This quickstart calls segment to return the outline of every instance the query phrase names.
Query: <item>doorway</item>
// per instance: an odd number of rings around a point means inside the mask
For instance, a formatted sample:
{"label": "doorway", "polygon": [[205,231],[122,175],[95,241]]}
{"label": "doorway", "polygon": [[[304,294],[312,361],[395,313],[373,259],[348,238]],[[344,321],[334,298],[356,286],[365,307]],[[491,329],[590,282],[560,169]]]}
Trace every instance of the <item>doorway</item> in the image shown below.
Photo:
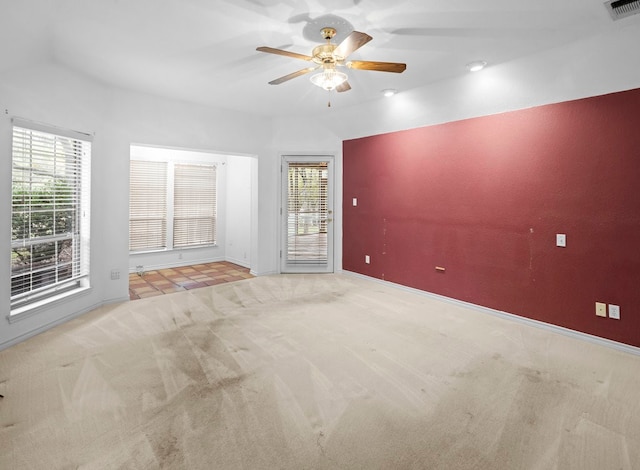
{"label": "doorway", "polygon": [[333,156],[320,155],[322,156],[282,156],[282,203],[281,210],[282,218],[281,273],[314,273],[333,272],[333,246],[334,240],[333,225]]}

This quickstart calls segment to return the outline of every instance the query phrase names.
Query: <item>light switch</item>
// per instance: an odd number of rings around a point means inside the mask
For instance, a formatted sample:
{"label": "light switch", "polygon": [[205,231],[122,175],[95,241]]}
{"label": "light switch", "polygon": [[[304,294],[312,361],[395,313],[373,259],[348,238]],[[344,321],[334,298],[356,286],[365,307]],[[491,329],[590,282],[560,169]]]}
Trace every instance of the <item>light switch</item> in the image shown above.
{"label": "light switch", "polygon": [[354,207],[357,206],[357,198],[353,198],[352,203],[352,204]]}
{"label": "light switch", "polygon": [[557,234],[556,237],[556,245],[559,247],[566,247],[566,234]]}
{"label": "light switch", "polygon": [[370,257],[369,255],[365,255],[365,262],[366,264],[370,264]]}

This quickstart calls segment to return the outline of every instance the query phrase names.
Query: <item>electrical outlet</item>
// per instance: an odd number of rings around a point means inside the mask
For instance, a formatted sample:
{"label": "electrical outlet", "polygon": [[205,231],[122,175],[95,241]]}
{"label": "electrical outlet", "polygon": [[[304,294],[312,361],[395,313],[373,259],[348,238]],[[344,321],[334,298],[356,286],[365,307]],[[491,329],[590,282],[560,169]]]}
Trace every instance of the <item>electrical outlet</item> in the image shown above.
{"label": "electrical outlet", "polygon": [[369,255],[365,255],[365,262],[366,264],[370,264],[370,257]]}
{"label": "electrical outlet", "polygon": [[595,302],[595,307],[596,315],[602,317],[607,317],[607,307],[605,303],[599,302]]}
{"label": "electrical outlet", "polygon": [[616,319],[620,320],[620,307],[617,305],[610,304],[608,305],[609,313],[609,318]]}
{"label": "electrical outlet", "polygon": [[556,234],[556,245],[559,247],[566,247],[566,234]]}

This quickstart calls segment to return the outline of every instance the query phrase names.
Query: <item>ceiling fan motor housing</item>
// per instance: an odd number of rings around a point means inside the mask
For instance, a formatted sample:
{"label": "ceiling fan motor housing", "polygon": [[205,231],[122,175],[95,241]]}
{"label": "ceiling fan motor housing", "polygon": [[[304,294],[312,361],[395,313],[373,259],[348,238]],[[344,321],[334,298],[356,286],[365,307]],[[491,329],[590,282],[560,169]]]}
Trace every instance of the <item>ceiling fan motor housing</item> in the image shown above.
{"label": "ceiling fan motor housing", "polygon": [[313,60],[316,64],[325,65],[336,64],[344,58],[342,58],[334,54],[334,50],[336,49],[337,45],[329,43],[321,45],[314,48],[312,52]]}
{"label": "ceiling fan motor housing", "polygon": [[321,30],[322,37],[328,42],[314,48],[312,52],[312,60],[319,65],[328,66],[334,66],[345,59],[334,54],[337,45],[330,42],[337,32],[335,28],[330,27],[326,27]]}

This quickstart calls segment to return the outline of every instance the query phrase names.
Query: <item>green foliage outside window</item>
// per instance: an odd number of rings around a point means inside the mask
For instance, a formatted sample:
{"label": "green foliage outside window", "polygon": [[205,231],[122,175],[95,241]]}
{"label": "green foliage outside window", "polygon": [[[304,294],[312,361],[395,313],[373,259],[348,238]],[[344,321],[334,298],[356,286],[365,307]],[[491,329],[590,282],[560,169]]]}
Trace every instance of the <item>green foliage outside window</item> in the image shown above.
{"label": "green foliage outside window", "polygon": [[[61,274],[66,278],[66,273],[60,272],[60,266],[72,262],[72,235],[76,226],[74,202],[75,196],[70,186],[60,179],[31,189],[25,186],[13,184],[12,193],[12,251],[11,260],[12,276],[27,271],[58,266],[58,281]],[[16,294],[17,286],[25,283],[18,278],[14,278],[12,294]],[[64,271],[71,271],[70,263]],[[42,275],[42,282],[49,277]]]}

